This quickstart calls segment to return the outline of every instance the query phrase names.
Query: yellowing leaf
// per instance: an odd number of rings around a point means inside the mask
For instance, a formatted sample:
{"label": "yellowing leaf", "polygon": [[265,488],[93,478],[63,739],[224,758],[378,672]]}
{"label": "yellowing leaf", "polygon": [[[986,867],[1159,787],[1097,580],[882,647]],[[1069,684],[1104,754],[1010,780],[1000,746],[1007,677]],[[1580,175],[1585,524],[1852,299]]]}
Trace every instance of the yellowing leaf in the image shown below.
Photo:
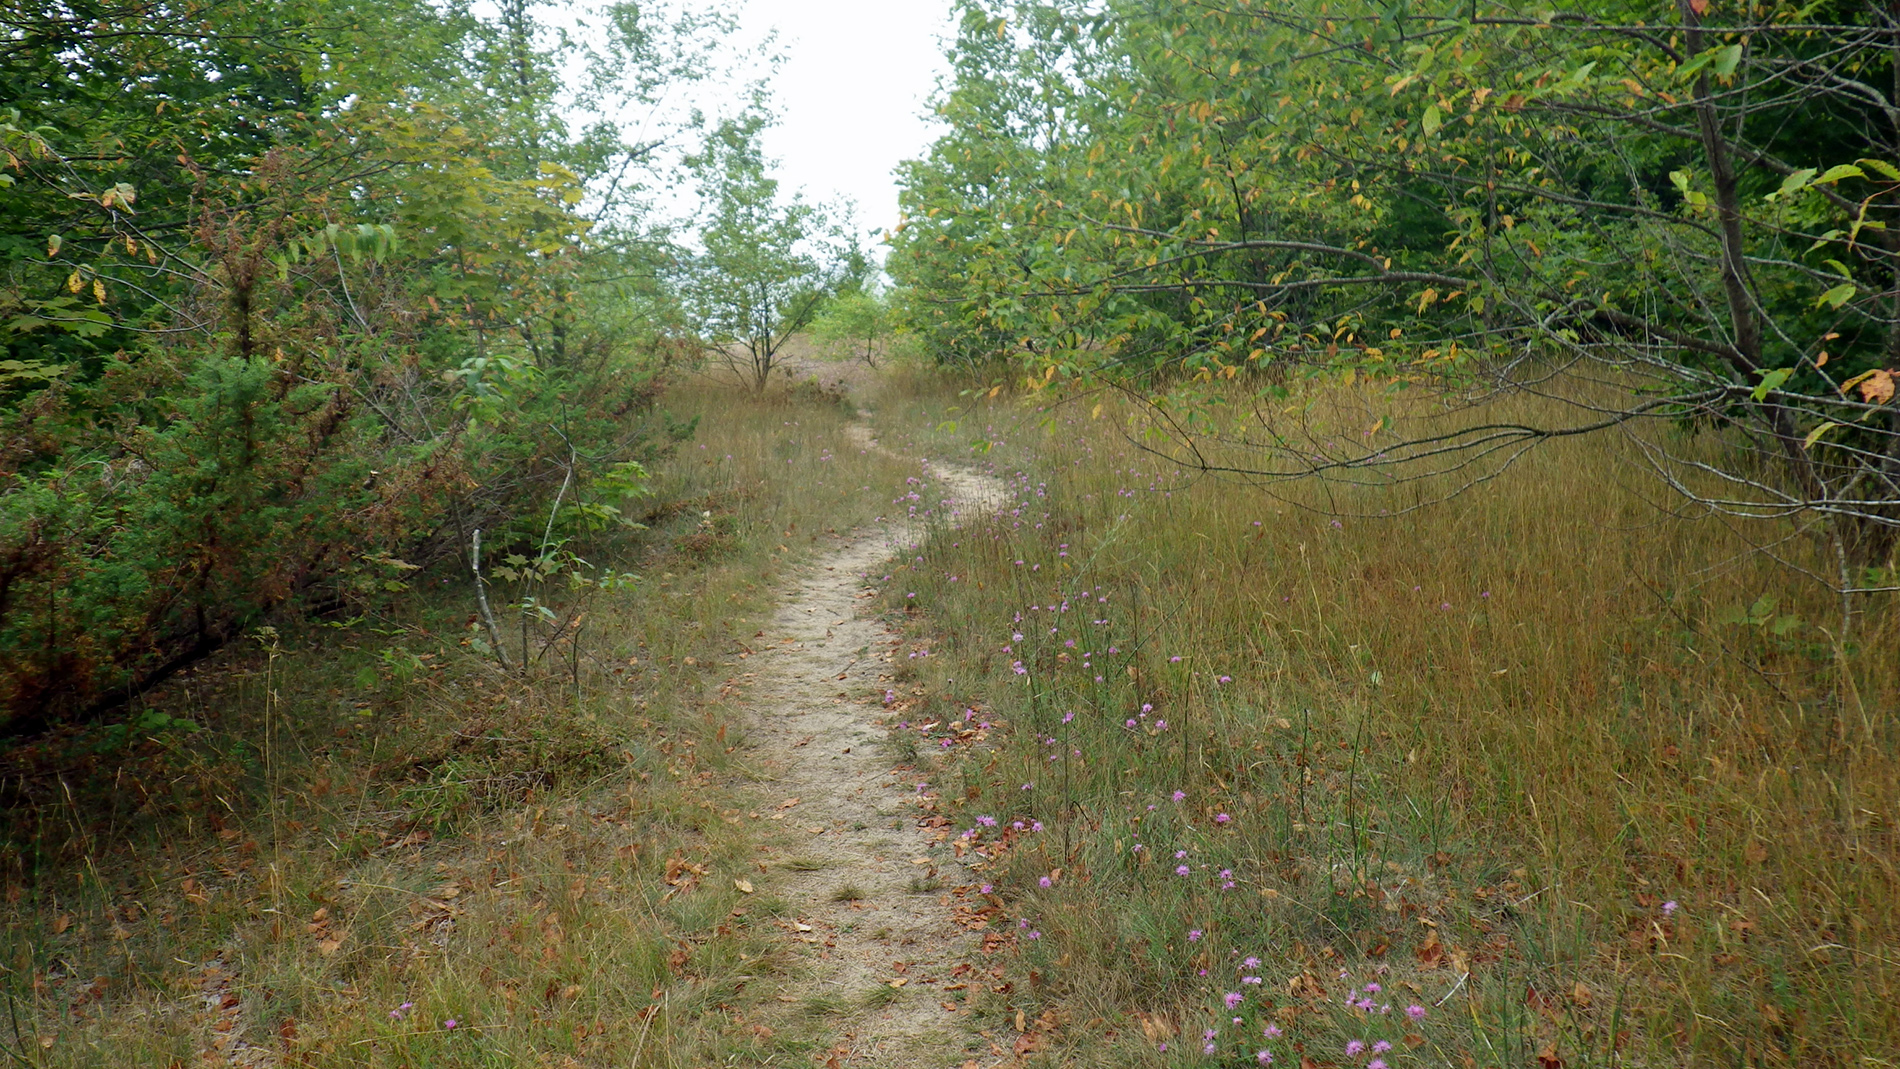
{"label": "yellowing leaf", "polygon": [[1874,171],[1891,180],[1900,181],[1900,169],[1889,163],[1878,159],[1864,158],[1856,162],[1866,168]]}
{"label": "yellowing leaf", "polygon": [[1434,104],[1426,107],[1422,120],[1422,130],[1428,135],[1434,134],[1442,124],[1442,114],[1439,108]]}
{"label": "yellowing leaf", "polygon": [[1842,164],[1831,168],[1815,180],[1815,184],[1825,184],[1834,183],[1847,178],[1856,177],[1865,177],[1865,172],[1859,167],[1852,164]]}
{"label": "yellowing leaf", "polygon": [[1896,385],[1894,373],[1884,369],[1876,369],[1867,375],[1858,385],[1863,401],[1870,404],[1885,404],[1895,396]]}
{"label": "yellowing leaf", "polygon": [[1804,438],[1803,449],[1810,449],[1821,436],[1830,430],[1843,425],[1837,422],[1827,421],[1816,427]]}
{"label": "yellowing leaf", "polygon": [[736,878],[732,881],[736,889],[745,894],[750,894],[754,893],[754,887],[750,881],[744,878]]}

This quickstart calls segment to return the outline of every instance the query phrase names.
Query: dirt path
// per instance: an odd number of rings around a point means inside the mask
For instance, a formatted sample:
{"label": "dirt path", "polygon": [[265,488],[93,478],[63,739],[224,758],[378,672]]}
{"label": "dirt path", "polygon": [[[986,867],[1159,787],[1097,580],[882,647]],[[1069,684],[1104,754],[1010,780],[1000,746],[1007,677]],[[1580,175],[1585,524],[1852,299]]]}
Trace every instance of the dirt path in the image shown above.
{"label": "dirt path", "polygon": [[[875,721],[880,705],[864,698],[889,677],[896,640],[875,620],[858,612],[871,595],[863,579],[923,532],[898,521],[849,541],[816,561],[797,578],[764,634],[773,647],[756,661],[747,704],[752,754],[773,819],[783,820],[795,843],[769,854],[770,882],[794,907],[783,925],[806,959],[810,975],[791,982],[777,997],[810,1012],[825,1013],[831,1039],[827,1065],[920,1068],[963,1065],[970,1057],[958,1019],[942,1005],[957,1000],[959,968],[977,949],[973,935],[954,922],[947,891],[972,879],[928,829],[918,826],[917,772],[894,770]],[[931,499],[942,493],[952,514],[983,509],[1002,494],[996,481],[954,467],[930,468]],[[861,445],[880,449],[867,427],[850,428]]]}

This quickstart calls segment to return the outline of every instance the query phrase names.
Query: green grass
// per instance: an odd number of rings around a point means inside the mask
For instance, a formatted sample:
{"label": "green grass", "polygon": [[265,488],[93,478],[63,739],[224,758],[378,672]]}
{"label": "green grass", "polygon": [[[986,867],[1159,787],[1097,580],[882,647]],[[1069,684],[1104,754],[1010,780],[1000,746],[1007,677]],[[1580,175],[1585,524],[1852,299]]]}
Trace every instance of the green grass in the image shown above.
{"label": "green grass", "polygon": [[[937,722],[973,708],[998,727],[971,757],[918,757],[955,829],[991,855],[981,873],[1009,900],[1017,1008],[1097,1025],[1070,1033],[1075,1065],[1252,1064],[1255,1050],[1338,1063],[1349,1039],[1392,1041],[1391,1065],[1525,1065],[1546,1054],[1568,1064],[1850,1065],[1887,1057],[1900,1030],[1900,851],[1891,814],[1900,811],[1900,627],[1891,600],[1869,600],[1845,637],[1833,598],[1751,547],[1787,537],[1787,527],[1675,517],[1657,508],[1639,460],[1611,437],[1553,443],[1454,503],[1382,520],[1446,485],[1353,489],[1198,478],[1151,451],[1142,413],[1117,403],[973,402],[919,376],[885,394],[884,438],[993,471],[1013,495],[998,518],[936,529],[917,559],[895,565],[882,604],[932,656],[904,662],[896,721]],[[1766,595],[1793,621],[1783,631],[1736,619]],[[1353,410],[1354,394],[1314,395],[1315,420]],[[1343,999],[1377,982],[1370,1014]],[[1777,546],[1798,565],[1814,550],[1798,539]],[[1677,443],[1688,451],[1723,447],[1707,436]],[[1219,1058],[1200,1055],[1208,1027]]]}
{"label": "green grass", "polygon": [[[790,967],[770,921],[774,899],[739,895],[731,879],[752,868],[757,836],[732,796],[740,732],[725,694],[788,566],[886,505],[902,469],[847,443],[844,410],[833,402],[676,390],[665,405],[701,425],[657,471],[645,529],[574,547],[597,568],[641,577],[616,588],[494,583],[505,643],[531,654],[526,675],[504,675],[486,654],[464,573],[452,558],[413,575],[407,592],[238,643],[145,698],[126,724],[63,732],[12,750],[4,775],[11,818],[0,881],[0,976],[20,1020],[14,1053],[41,1067],[187,1065],[254,1045],[307,1065],[684,1065],[768,1055],[786,1043],[746,1021],[747,979]],[[523,624],[507,607],[532,594],[551,617]]]}

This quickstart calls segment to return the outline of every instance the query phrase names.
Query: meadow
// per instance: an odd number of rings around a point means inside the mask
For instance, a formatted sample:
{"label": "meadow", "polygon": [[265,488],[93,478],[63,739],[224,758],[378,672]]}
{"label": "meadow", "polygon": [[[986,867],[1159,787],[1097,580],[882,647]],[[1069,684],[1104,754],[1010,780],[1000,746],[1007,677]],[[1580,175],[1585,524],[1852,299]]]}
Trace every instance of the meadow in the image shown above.
{"label": "meadow", "polygon": [[762,1026],[747,980],[791,967],[771,923],[787,903],[737,892],[729,876],[752,870],[758,835],[744,818],[743,731],[726,698],[734,666],[781,576],[827,534],[871,518],[901,478],[894,463],[845,440],[846,409],[816,390],[761,398],[690,384],[669,392],[662,407],[698,427],[656,471],[641,529],[619,528],[577,545],[560,574],[502,578],[510,546],[490,553],[490,596],[505,645],[523,644],[530,669],[502,672],[487,648],[464,563],[455,558],[392,578],[391,587],[322,619],[260,632],[154,692],[114,724],[60,731],[9,751],[0,951],[10,1015],[1,1044],[9,1061],[40,1066],[305,1065],[373,1066],[693,1065],[781,1056],[822,1040]]}
{"label": "meadow", "polygon": [[[1783,523],[1701,515],[1662,495],[1630,440],[1609,434],[1547,443],[1467,492],[1413,512],[1470,474],[1382,489],[1198,475],[1143,406],[1108,394],[1015,393],[900,376],[879,414],[888,441],[980,466],[1009,485],[1011,501],[991,519],[944,526],[884,578],[882,602],[911,639],[889,724],[895,752],[924,763],[959,837],[1008,911],[1016,1028],[1030,1037],[1027,1064],[1364,1066],[1889,1065],[1900,1024],[1896,736],[1900,691],[1900,629],[1887,594],[1846,606],[1799,569],[1831,574],[1830,558]],[[1363,408],[1364,396],[1336,382],[1295,398],[1317,410]],[[987,750],[930,763],[970,721],[989,728]],[[1676,446],[1721,450],[1717,436],[1678,429]],[[1423,402],[1408,409],[1417,427],[1444,416]],[[1516,415],[1549,415],[1521,397]]]}

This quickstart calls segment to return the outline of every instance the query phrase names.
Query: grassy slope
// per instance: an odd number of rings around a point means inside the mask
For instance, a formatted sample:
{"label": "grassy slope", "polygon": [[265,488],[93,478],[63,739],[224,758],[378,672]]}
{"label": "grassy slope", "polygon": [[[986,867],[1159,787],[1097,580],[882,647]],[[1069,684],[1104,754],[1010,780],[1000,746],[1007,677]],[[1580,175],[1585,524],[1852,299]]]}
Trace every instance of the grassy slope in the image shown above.
{"label": "grassy slope", "polygon": [[[652,530],[583,548],[596,564],[645,577],[621,592],[523,591],[498,581],[494,596],[510,644],[520,635],[502,602],[536,592],[561,616],[586,611],[578,644],[541,623],[530,628],[530,650],[547,649],[527,679],[507,677],[483,656],[466,579],[450,567],[419,574],[410,592],[343,627],[308,626],[229,651],[151,696],[133,724],[48,738],[12,756],[6,779],[12,809],[0,927],[0,963],[17,1020],[0,1037],[18,1059],[43,1066],[265,1063],[286,1055],[311,1065],[692,1065],[796,1049],[805,1041],[772,1033],[741,994],[749,976],[786,966],[762,931],[783,904],[734,890],[757,846],[733,789],[735,732],[720,684],[770,600],[773,577],[823,530],[868,519],[901,477],[891,463],[845,443],[843,409],[820,398],[762,403],[727,393],[677,390],[666,406],[703,422],[657,477]],[[167,716],[202,724],[196,733],[167,728]]]}
{"label": "grassy slope", "polygon": [[[993,524],[939,534],[885,586],[886,608],[907,612],[913,640],[898,748],[931,749],[916,728],[964,714],[1007,725],[992,755],[939,774],[947,809],[1011,905],[1016,1008],[1051,1063],[1102,1065],[1256,1065],[1263,1050],[1283,1064],[1498,1065],[1843,1065],[1887,1056],[1900,1029],[1896,736],[1900,629],[1889,602],[1873,603],[1841,644],[1838,603],[1749,548],[1786,532],[1669,517],[1641,498],[1647,478],[1609,437],[1548,446],[1473,495],[1399,519],[1332,519],[1324,509],[1374,515],[1403,507],[1418,488],[1346,494],[1195,479],[1135,446],[1127,409],[1001,401],[964,412],[949,391],[918,384],[885,404],[886,440],[973,458],[1010,482],[1016,500]],[[1766,594],[1793,623],[1722,623]]]}

